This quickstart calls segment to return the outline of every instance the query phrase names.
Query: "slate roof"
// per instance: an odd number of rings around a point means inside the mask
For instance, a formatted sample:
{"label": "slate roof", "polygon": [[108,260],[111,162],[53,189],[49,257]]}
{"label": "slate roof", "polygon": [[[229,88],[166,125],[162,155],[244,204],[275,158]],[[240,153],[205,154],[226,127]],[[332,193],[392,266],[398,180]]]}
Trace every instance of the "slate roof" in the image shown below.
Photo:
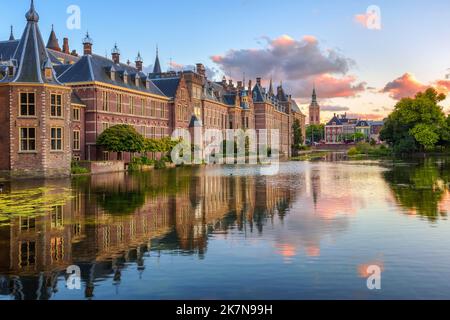
{"label": "slate roof", "polygon": [[356,126],[359,127],[368,127],[371,125],[367,122],[369,121],[362,120],[358,121],[358,122]]}
{"label": "slate roof", "polygon": [[152,79],[152,81],[159,89],[162,93],[168,97],[173,98],[175,98],[176,94],[180,81],[180,77],[174,77],[170,78],[162,78]]}
{"label": "slate roof", "polygon": [[58,40],[54,31],[53,25],[52,24],[52,29],[46,46],[48,49],[52,49],[56,51],[61,51]]}
{"label": "slate roof", "polygon": [[236,93],[227,93],[223,96],[225,104],[226,104],[230,106],[235,106],[236,100]]}
{"label": "slate roof", "polygon": [[[34,2],[32,1],[29,11],[26,14],[27,24],[20,40],[13,54],[10,58],[12,63],[14,63],[16,67],[16,71],[13,77],[5,76],[0,82],[39,83],[46,83],[56,85],[61,85],[61,83],[57,80],[56,75],[50,63],[50,57],[46,49],[38,26],[39,16],[34,7]],[[53,76],[49,78],[44,77],[44,68],[50,66]]]}
{"label": "slate roof", "polygon": [[10,60],[13,56],[19,43],[19,40],[13,40],[11,41],[0,41],[0,60],[2,61],[6,61]]}
{"label": "slate roof", "polygon": [[256,84],[252,91],[253,95],[253,101],[261,103],[262,102],[266,102],[267,98],[267,96],[265,93],[263,88],[258,84]]}
{"label": "slate roof", "polygon": [[47,49],[49,55],[54,65],[63,64],[72,64],[80,60],[80,57],[69,54],[67,54],[63,52],[56,51],[51,49]]}
{"label": "slate roof", "polygon": [[[97,55],[84,55],[81,59],[66,70],[61,73],[58,79],[63,83],[86,82],[90,82],[95,81],[117,86],[127,89],[135,90],[165,97],[167,96],[149,79],[149,88],[146,87],[146,82],[149,76],[133,67],[133,66],[121,63],[120,64],[116,64],[110,59]],[[141,80],[138,87],[136,85],[135,80],[138,76]],[[128,74],[128,80],[125,84],[123,76],[124,74]],[[112,72],[116,72],[115,80],[112,79],[110,74]]]}
{"label": "slate roof", "polygon": [[298,105],[294,99],[292,99],[291,102],[291,108],[293,112],[298,113],[302,113],[301,110]]}
{"label": "slate roof", "polygon": [[[334,116],[327,124],[327,126],[336,125],[340,126],[341,125],[343,124],[341,120],[338,116],[334,115]],[[333,124],[334,123],[336,124]]]}
{"label": "slate roof", "polygon": [[74,104],[81,105],[85,105],[85,103],[83,103],[80,97],[73,91],[72,90],[71,99],[71,103]]}

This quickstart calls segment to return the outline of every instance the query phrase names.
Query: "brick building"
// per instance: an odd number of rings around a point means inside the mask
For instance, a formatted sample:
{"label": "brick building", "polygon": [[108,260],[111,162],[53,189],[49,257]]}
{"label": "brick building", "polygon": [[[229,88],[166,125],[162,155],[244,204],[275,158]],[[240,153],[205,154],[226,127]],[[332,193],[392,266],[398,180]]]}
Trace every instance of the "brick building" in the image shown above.
{"label": "brick building", "polygon": [[88,33],[83,41],[82,56],[69,48],[69,40],[65,37],[61,48],[53,25],[46,47],[38,27],[39,17],[32,0],[30,11],[26,14],[27,24],[21,39],[16,40],[12,31],[9,40],[0,42],[0,124],[9,129],[0,131],[0,170],[19,174],[39,176],[62,176],[70,174],[70,160],[112,160],[127,156],[106,152],[96,145],[97,138],[106,128],[119,124],[130,124],[145,137],[157,139],[170,136],[175,129],[201,127],[205,129],[278,129],[280,133],[280,152],[286,156],[290,156],[293,137],[292,126],[294,119],[299,119],[304,129],[305,117],[291,97],[285,93],[281,84],[274,93],[272,81],[268,90],[262,87],[262,79],[258,78],[254,87],[251,82],[226,80],[215,82],[207,78],[205,66],[197,64],[195,71],[163,72],[157,51],[153,72],[148,74],[143,71],[144,62],[139,52],[133,64],[122,62],[119,47],[115,44],[109,58],[95,54],[93,41]]}

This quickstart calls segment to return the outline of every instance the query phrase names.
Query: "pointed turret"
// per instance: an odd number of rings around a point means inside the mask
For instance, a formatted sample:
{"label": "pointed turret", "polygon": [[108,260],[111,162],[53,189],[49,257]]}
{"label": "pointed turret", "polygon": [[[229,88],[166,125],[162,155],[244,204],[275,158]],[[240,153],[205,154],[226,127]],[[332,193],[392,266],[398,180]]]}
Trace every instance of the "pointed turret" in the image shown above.
{"label": "pointed turret", "polygon": [[62,51],[59,45],[59,44],[58,40],[54,31],[54,26],[52,25],[51,33],[50,34],[47,44],[46,48],[61,52]]}
{"label": "pointed turret", "polygon": [[316,89],[314,85],[313,89],[312,98],[311,107],[319,107],[319,105],[317,99]]}
{"label": "pointed turret", "polygon": [[85,37],[83,40],[83,47],[84,55],[92,55],[92,49],[93,41],[89,34],[88,30]]}
{"label": "pointed turret", "polygon": [[10,30],[10,34],[9,41],[14,41],[15,39],[13,32],[13,27],[11,24]]}
{"label": "pointed turret", "polygon": [[138,71],[142,71],[143,69],[143,60],[139,51],[138,54],[135,60],[136,69],[138,69]]}
{"label": "pointed turret", "polygon": [[27,24],[18,44],[16,50],[12,59],[17,61],[17,71],[14,75],[13,79],[6,80],[12,82],[31,83],[47,83],[61,85],[55,76],[55,74],[50,62],[51,61],[46,49],[38,24],[39,16],[35,9],[33,0],[32,0],[29,11],[26,14]]}
{"label": "pointed turret", "polygon": [[271,77],[270,81],[269,94],[271,96],[275,95],[274,94],[273,85],[273,81]]}
{"label": "pointed turret", "polygon": [[320,106],[318,103],[317,99],[317,95],[315,85],[313,87],[312,100],[309,108],[310,120],[310,124],[318,125],[320,124],[321,110]]}
{"label": "pointed turret", "polygon": [[153,72],[155,74],[161,74],[162,72],[160,63],[159,58],[159,50],[157,46],[156,51],[156,56]]}

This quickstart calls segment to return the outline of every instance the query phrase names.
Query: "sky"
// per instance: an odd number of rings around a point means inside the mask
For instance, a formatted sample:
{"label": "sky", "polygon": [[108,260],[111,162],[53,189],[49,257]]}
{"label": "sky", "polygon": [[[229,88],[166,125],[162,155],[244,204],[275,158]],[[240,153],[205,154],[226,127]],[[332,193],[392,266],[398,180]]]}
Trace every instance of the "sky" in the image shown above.
{"label": "sky", "polygon": [[[139,50],[149,69],[154,62],[157,45],[163,69],[187,69],[198,63],[206,64],[210,76],[220,80],[224,75],[235,80],[263,78],[266,85],[271,77],[276,85],[281,84],[296,99],[306,114],[314,84],[322,107],[322,120],[326,121],[336,113],[347,113],[366,119],[383,119],[393,108],[398,100],[432,86],[445,93],[450,90],[450,81],[446,78],[450,71],[450,25],[450,2],[446,0],[371,0],[341,0],[337,1],[323,0],[232,0],[222,1],[200,0],[108,0],[35,0],[36,9],[40,15],[40,28],[46,42],[53,23],[61,45],[63,37],[69,37],[71,49],[82,52],[82,41],[87,29],[94,41],[93,52],[102,55],[110,54],[115,42],[121,50],[121,59],[134,61]],[[26,22],[24,16],[29,7],[29,0],[1,1],[2,11],[0,22],[0,39],[8,39],[10,25],[14,26],[16,38],[21,36]],[[66,22],[72,15],[66,11],[72,4],[80,7],[80,28],[69,29]],[[370,5],[377,5],[380,13],[366,14]],[[450,98],[442,103],[445,110],[450,112]]]}

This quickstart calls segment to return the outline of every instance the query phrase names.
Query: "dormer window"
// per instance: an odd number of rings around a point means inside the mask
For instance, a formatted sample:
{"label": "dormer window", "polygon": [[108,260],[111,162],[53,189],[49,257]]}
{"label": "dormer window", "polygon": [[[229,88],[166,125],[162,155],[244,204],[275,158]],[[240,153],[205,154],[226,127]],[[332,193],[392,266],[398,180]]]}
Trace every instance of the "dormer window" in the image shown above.
{"label": "dormer window", "polygon": [[135,82],[136,87],[139,87],[140,85],[140,79],[138,75],[136,75]]}
{"label": "dormer window", "polygon": [[52,69],[52,65],[49,59],[48,58],[45,62],[43,67],[44,71],[44,75],[47,80],[51,80],[53,75]]}
{"label": "dormer window", "polygon": [[110,72],[110,76],[112,81],[115,81],[116,79],[116,72],[112,69]]}
{"label": "dormer window", "polygon": [[123,74],[123,80],[126,85],[128,82],[128,73],[125,71]]}
{"label": "dormer window", "polygon": [[146,88],[149,89],[150,89],[150,80],[147,80],[146,83]]}
{"label": "dormer window", "polygon": [[15,67],[13,66],[9,66],[8,69],[8,75],[9,77],[13,77],[15,73]]}

